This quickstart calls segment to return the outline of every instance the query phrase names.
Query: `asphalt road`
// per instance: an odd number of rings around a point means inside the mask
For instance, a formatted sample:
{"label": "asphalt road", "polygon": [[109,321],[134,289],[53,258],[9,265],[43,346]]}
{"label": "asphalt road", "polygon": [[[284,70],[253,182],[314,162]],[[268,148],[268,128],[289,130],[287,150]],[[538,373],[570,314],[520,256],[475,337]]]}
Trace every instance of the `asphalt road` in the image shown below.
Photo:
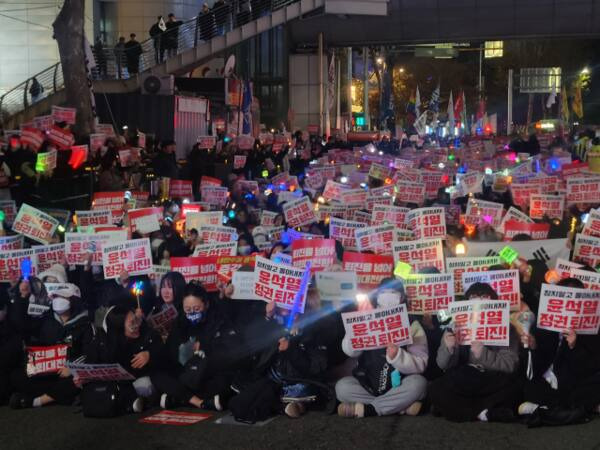
{"label": "asphalt road", "polygon": [[143,450],[186,449],[196,448],[209,449],[279,449],[390,449],[394,448],[417,449],[529,449],[600,449],[600,430],[598,418],[587,424],[565,427],[528,429],[524,425],[479,423],[456,424],[429,415],[420,417],[404,417],[400,416],[354,420],[344,419],[318,412],[310,412],[302,418],[296,420],[280,417],[263,426],[217,425],[215,421],[222,413],[215,414],[208,420],[192,425],[182,426],[147,424],[137,422],[141,417],[150,415],[156,411],[110,419],[86,419],[75,408],[54,406],[40,409],[13,411],[5,407],[0,408],[0,449],[106,450],[111,449]]}

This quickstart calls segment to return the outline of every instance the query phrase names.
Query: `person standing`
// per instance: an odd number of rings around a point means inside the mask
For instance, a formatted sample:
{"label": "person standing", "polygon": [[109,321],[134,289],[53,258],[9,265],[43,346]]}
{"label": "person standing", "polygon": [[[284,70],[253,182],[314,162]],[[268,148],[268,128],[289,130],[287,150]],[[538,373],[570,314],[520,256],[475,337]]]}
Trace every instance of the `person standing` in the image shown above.
{"label": "person standing", "polygon": [[167,57],[171,57],[177,54],[179,35],[179,28],[183,22],[176,20],[174,13],[170,13],[168,16],[168,20],[166,24],[166,32],[163,38],[165,41],[165,46],[164,46],[167,51]]}
{"label": "person standing", "polygon": [[158,64],[162,63],[164,55],[164,44],[161,42],[163,33],[167,28],[162,16],[158,16],[156,24],[153,24],[149,31],[149,36],[153,39],[153,43],[155,52],[155,63]]}
{"label": "person standing", "polygon": [[29,91],[29,92],[31,96],[31,101],[32,103],[36,103],[40,98],[44,90],[43,86],[39,82],[34,76],[31,81],[31,85]]}
{"label": "person standing", "polygon": [[104,51],[104,44],[102,41],[100,36],[98,36],[94,44],[93,49],[93,53],[95,58],[97,69],[98,78],[102,79],[106,78],[107,72],[107,60],[106,55]]}
{"label": "person standing", "polygon": [[130,40],[125,45],[125,53],[128,71],[130,76],[139,73],[139,59],[143,52],[141,45],[136,39],[136,34],[132,33],[130,35]]}
{"label": "person standing", "polygon": [[119,37],[118,43],[115,45],[114,50],[115,60],[116,62],[117,78],[120,79],[122,78],[122,68],[125,56],[125,37]]}
{"label": "person standing", "polygon": [[207,3],[204,3],[201,11],[199,15],[200,33],[202,40],[207,41],[213,37],[215,33],[215,18],[213,12],[209,7]]}

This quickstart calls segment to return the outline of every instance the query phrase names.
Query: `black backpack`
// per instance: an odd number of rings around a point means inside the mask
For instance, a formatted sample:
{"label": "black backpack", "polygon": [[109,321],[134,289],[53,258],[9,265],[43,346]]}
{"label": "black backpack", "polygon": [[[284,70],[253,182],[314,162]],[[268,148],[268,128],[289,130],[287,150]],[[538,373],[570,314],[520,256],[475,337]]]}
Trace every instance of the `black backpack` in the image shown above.
{"label": "black backpack", "polygon": [[86,383],[83,387],[81,396],[82,410],[84,417],[105,418],[114,417],[132,411],[133,403],[137,397],[134,387],[131,383],[119,383],[115,381],[101,381]]}
{"label": "black backpack", "polygon": [[246,387],[237,395],[229,401],[228,407],[236,420],[241,422],[253,424],[267,419],[278,413],[282,406],[278,393],[278,387],[275,383],[268,379],[264,378],[253,382]]}

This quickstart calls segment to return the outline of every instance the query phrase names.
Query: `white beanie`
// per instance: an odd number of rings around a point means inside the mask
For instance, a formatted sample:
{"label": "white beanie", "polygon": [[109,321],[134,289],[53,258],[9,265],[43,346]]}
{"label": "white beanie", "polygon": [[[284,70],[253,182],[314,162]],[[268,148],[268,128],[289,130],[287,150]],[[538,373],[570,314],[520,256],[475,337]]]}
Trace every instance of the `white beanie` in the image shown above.
{"label": "white beanie", "polygon": [[44,281],[46,277],[55,277],[58,283],[67,283],[67,276],[65,268],[60,264],[54,264],[47,270],[39,274],[39,279]]}

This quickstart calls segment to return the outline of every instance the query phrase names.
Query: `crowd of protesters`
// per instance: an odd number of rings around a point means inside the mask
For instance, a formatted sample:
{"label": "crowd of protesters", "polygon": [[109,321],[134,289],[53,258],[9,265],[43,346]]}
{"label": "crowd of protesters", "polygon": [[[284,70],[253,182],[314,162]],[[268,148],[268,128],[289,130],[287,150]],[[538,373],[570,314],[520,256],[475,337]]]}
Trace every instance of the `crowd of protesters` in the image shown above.
{"label": "crowd of protesters", "polygon": [[[329,239],[334,212],[293,228],[286,223],[285,204],[305,194],[313,205],[346,206],[335,198],[323,198],[328,180],[368,191],[398,183],[406,174],[395,166],[395,158],[413,161],[412,170],[421,173],[444,171],[438,187],[420,203],[402,203],[397,189],[388,205],[409,208],[458,205],[463,216],[471,200],[487,200],[529,214],[529,208],[515,201],[509,188],[499,193],[483,179],[474,190],[454,196],[451,189],[461,174],[477,171],[490,175],[476,160],[495,165],[491,172],[509,173],[519,166],[531,178],[562,175],[550,161],[581,160],[598,140],[587,131],[541,146],[536,139],[495,142],[484,138],[465,139],[460,146],[469,148],[467,141],[485,143],[485,159],[468,152],[414,136],[366,144],[349,143],[339,135],[326,139],[298,131],[294,135],[262,136],[247,150],[221,135],[210,148],[194,147],[183,164],[175,158],[176,142],[166,141],[144,148],[140,159],[155,179],[192,180],[192,195],[184,198],[164,192],[141,199],[135,207],[160,207],[159,229],[145,234],[130,230],[131,191],[150,191],[143,177],[135,176],[138,165],[124,167],[118,150],[137,146],[136,138],[108,138],[102,147],[92,150],[85,165],[94,168],[97,192],[124,192],[122,207],[112,226],[128,230],[128,240],[149,239],[154,265],[165,268],[166,274],[131,275],[125,270],[117,278],[105,279],[102,268],[93,261],[94,249],[78,264],[69,264],[65,258],[35,276],[13,267],[14,277],[0,288],[0,402],[15,409],[82,404],[86,415],[102,416],[186,407],[218,411],[230,409],[236,418],[253,423],[281,413],[295,419],[312,410],[335,410],[340,417],[357,418],[398,414],[409,416],[432,414],[454,421],[522,422],[532,426],[582,423],[600,411],[600,338],[597,333],[581,334],[569,326],[560,332],[519,326],[522,314],[538,314],[542,282],[584,291],[584,281],[571,274],[558,278],[549,258],[520,257],[496,265],[489,270],[517,270],[520,284],[519,310],[512,311],[508,346],[484,345],[475,339],[466,346],[442,313],[410,314],[410,345],[402,346],[392,342],[371,350],[357,350],[343,325],[342,314],[357,311],[373,311],[408,304],[406,281],[392,270],[379,277],[376,287],[349,301],[333,302],[321,298],[313,277],[308,279],[305,311],[301,314],[278,303],[237,296],[232,282],[220,282],[214,291],[172,268],[172,259],[195,255],[197,248],[207,245],[198,229],[178,229],[186,205],[200,202],[203,210],[223,211],[223,226],[234,230],[236,256],[261,256],[278,263],[290,253],[294,232],[304,239]],[[53,175],[36,171],[36,151],[15,136],[6,136],[1,161],[3,198],[44,208],[36,194]],[[47,347],[66,344],[66,362],[77,364],[119,364],[134,380],[102,383],[118,400],[117,409],[102,410],[96,383],[83,383],[65,365],[50,373],[30,374],[31,347]],[[571,244],[593,208],[600,206],[600,200],[569,204],[561,217],[542,217],[534,222],[550,224],[547,239],[564,239],[568,258],[583,271],[596,272],[589,259],[575,254]],[[444,257],[461,257],[472,242],[502,242],[502,232],[485,220],[478,223],[447,222],[443,242]],[[207,206],[202,187],[208,177],[229,189],[226,204]],[[488,283],[476,283],[453,300],[498,299],[500,293]],[[344,270],[346,247],[337,239],[334,258],[327,272]],[[64,232],[84,232],[73,217],[52,239],[51,244],[64,242]],[[313,169],[334,166],[333,176],[316,183],[310,180]],[[158,327],[151,318],[171,308],[176,316],[165,326]],[[374,177],[368,167],[375,163],[392,169],[384,178]],[[275,215],[271,228],[283,226],[288,235],[269,230],[262,219],[265,212]],[[74,172],[66,157],[60,157],[54,173]],[[4,238],[16,235],[5,219],[1,232]],[[42,313],[32,315],[31,304],[48,306]],[[171,50],[158,36],[157,53]],[[418,273],[440,273],[437,267],[420,267]],[[45,140],[38,152],[49,152],[55,145]],[[25,234],[24,248],[40,244]],[[514,236],[515,242],[532,240],[530,234]],[[136,47],[134,35],[123,51]],[[365,203],[354,209],[371,214]],[[342,174],[339,161],[352,169]],[[409,224],[395,224],[410,234]],[[521,162],[505,163],[518,154]],[[543,194],[560,193],[558,186]],[[211,34],[220,27],[211,21]],[[219,166],[229,168],[224,174],[215,169]],[[236,165],[236,156],[246,157]],[[244,182],[257,181],[253,188]]]}

